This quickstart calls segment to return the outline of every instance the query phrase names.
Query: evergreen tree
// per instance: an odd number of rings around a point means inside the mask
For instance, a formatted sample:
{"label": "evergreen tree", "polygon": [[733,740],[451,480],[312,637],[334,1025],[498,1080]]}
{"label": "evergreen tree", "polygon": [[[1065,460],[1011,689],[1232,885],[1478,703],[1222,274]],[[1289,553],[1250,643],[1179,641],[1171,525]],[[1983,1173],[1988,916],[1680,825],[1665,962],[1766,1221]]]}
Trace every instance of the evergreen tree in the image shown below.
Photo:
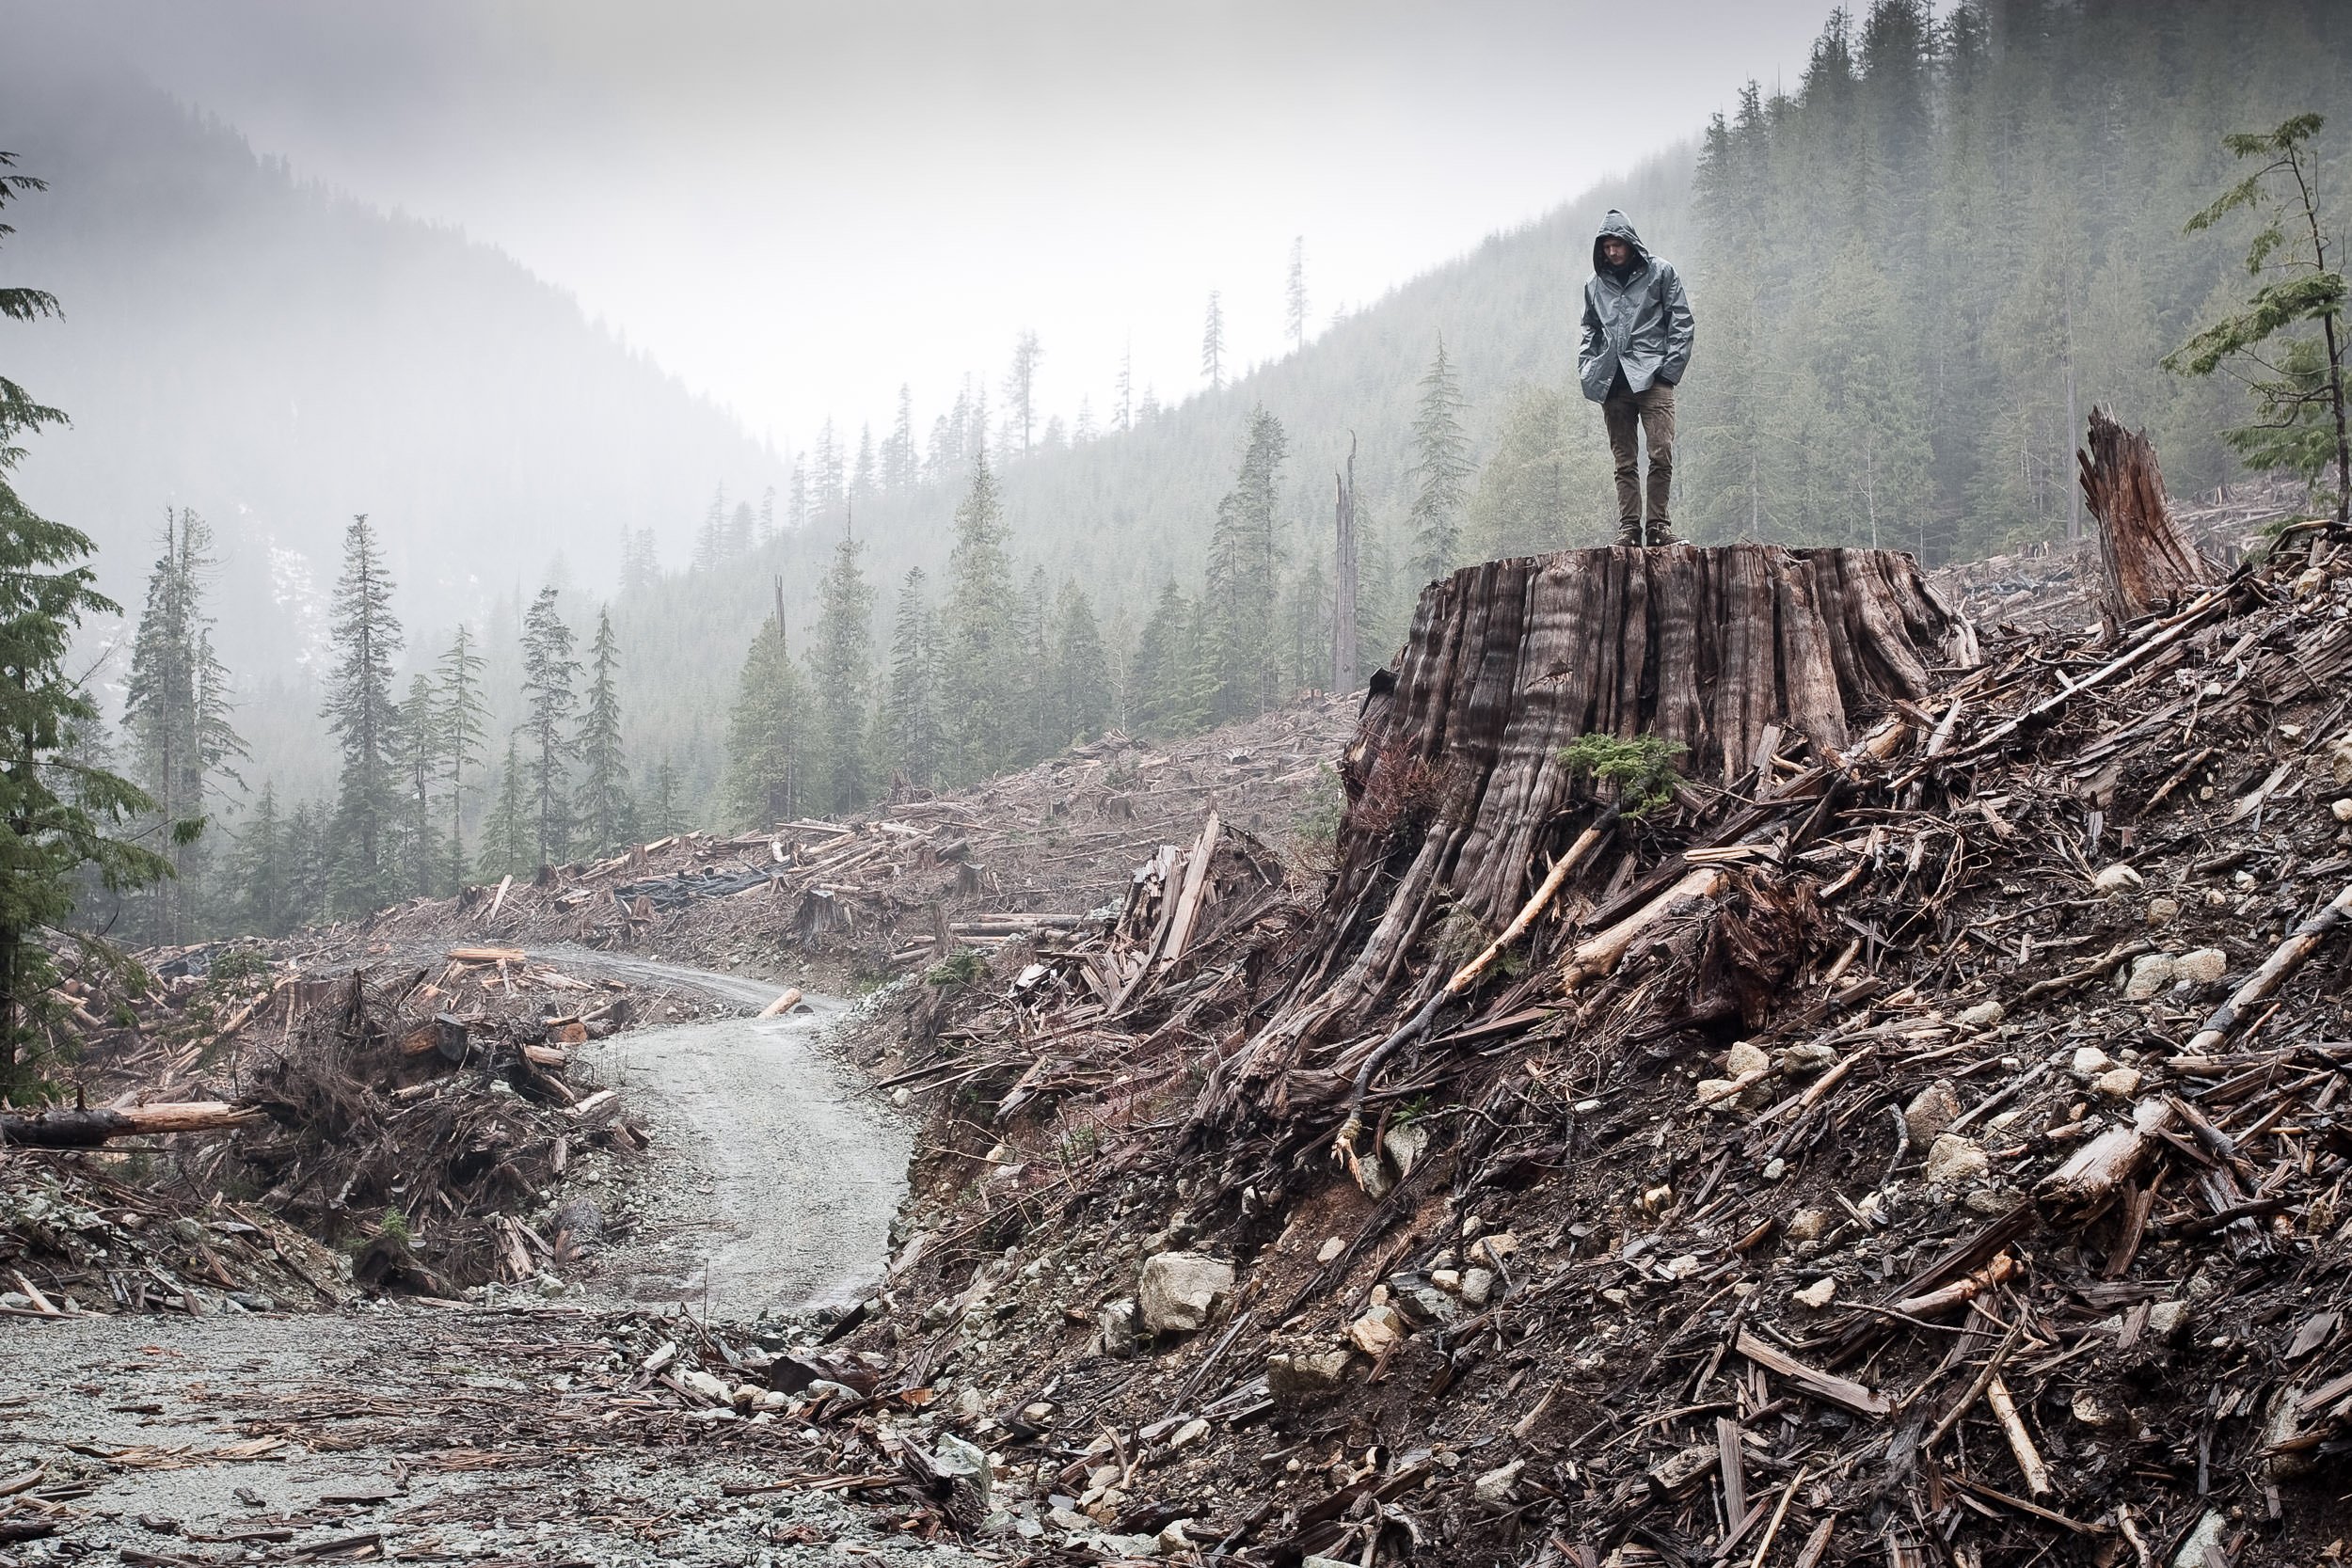
{"label": "evergreen tree", "polygon": [[884,445],[882,467],[882,484],[886,491],[896,494],[913,488],[917,479],[917,463],[911,388],[903,383],[898,390],[897,413],[892,432]]}
{"label": "evergreen tree", "polygon": [[1291,250],[1285,293],[1285,317],[1287,330],[1295,351],[1303,348],[1308,313],[1308,302],[1304,274],[1304,241],[1301,235],[1295,237]]}
{"label": "evergreen tree", "polygon": [[[119,836],[154,804],[133,783],[73,756],[76,735],[98,724],[97,708],[64,666],[71,641],[84,615],[116,613],[118,607],[95,591],[88,536],[36,515],[18,498],[7,477],[20,455],[19,437],[64,417],[0,376],[0,820],[8,830],[0,835],[0,1099],[7,1099],[24,1076],[24,1049],[42,1037],[36,1022],[56,974],[46,948],[34,933],[63,923],[72,909],[74,881],[87,867],[109,891],[147,885],[171,874],[164,856]],[[57,312],[56,301],[42,290],[0,287],[0,319],[27,323]],[[0,207],[43,183],[31,177],[8,172],[14,161],[0,151]]]}
{"label": "evergreen tree", "polygon": [[1011,364],[1005,380],[1009,445],[1015,452],[1025,453],[1031,449],[1035,409],[1035,377],[1041,352],[1036,331],[1025,328],[1016,337]]}
{"label": "evergreen tree", "polygon": [[939,649],[937,621],[925,594],[925,576],[919,566],[908,571],[898,596],[891,654],[891,669],[881,719],[887,767],[914,789],[930,790],[938,784],[943,754],[937,689]]}
{"label": "evergreen tree", "polygon": [[665,754],[647,779],[645,830],[656,839],[671,836],[680,830],[677,797],[678,782],[675,768],[670,756]]}
{"label": "evergreen tree", "polygon": [[440,889],[448,864],[448,850],[439,832],[437,788],[443,777],[445,741],[442,735],[443,716],[432,679],[421,671],[412,673],[407,695],[398,710],[395,754],[401,797],[397,864],[401,881],[410,895],[430,895]]}
{"label": "evergreen tree", "polygon": [[1134,391],[1132,371],[1132,342],[1123,348],[1115,388],[1113,413],[1113,429],[1122,433],[1132,430],[1135,422]]}
{"label": "evergreen tree", "polygon": [[466,881],[464,822],[470,771],[481,768],[488,710],[482,693],[481,673],[485,661],[474,650],[467,626],[458,624],[452,645],[439,661],[440,764],[449,785],[449,829],[446,846],[450,857],[444,880],[453,893]]}
{"label": "evergreen tree", "polygon": [[222,784],[239,782],[230,763],[247,754],[229,718],[228,676],[211,648],[211,620],[201,603],[211,566],[209,528],[191,510],[167,514],[162,555],[155,563],[133,643],[123,728],[131,748],[134,777],[157,805],[147,832],[173,862],[175,876],[156,886],[138,928],[154,941],[181,942],[210,857],[202,837],[172,844],[170,824],[209,821],[208,800]]}
{"label": "evergreen tree", "polygon": [[871,619],[875,594],[859,567],[863,545],[845,530],[831,568],[820,585],[818,620],[809,663],[817,708],[816,750],[821,761],[810,793],[817,810],[846,815],[866,804],[872,795],[866,736],[872,679]]}
{"label": "evergreen tree", "polygon": [[399,876],[392,855],[401,806],[394,754],[398,719],[392,686],[392,660],[404,643],[402,630],[389,607],[393,587],[373,531],[364,514],[357,515],[345,533],[343,570],[332,600],[330,639],[336,653],[323,712],[339,740],[342,757],[333,836],[337,848],[332,902],[337,911],[358,914],[378,909],[398,896]]}
{"label": "evergreen tree", "polygon": [[1129,662],[1131,721],[1137,734],[1167,738],[1192,733],[1202,727],[1207,716],[1200,696],[1196,609],[1172,579],[1165,583],[1139,635],[1136,651]]}
{"label": "evergreen tree", "polygon": [[576,803],[578,824],[590,853],[604,854],[634,836],[634,807],[629,792],[617,688],[618,655],[608,609],[600,608],[590,656],[588,705],[575,743],[581,766],[581,781]]}
{"label": "evergreen tree", "polygon": [[280,819],[273,784],[265,781],[260,797],[238,835],[236,856],[231,872],[236,892],[238,918],[245,930],[272,937],[285,933],[294,924],[286,826]]}
{"label": "evergreen tree", "polygon": [[777,615],[762,625],[746,655],[730,720],[726,793],[735,820],[739,826],[759,827],[798,816],[806,788],[803,762],[806,746],[806,701],[787,641],[780,604]]}
{"label": "evergreen tree", "polygon": [[1256,716],[1281,700],[1276,600],[1279,573],[1275,514],[1277,487],[1288,443],[1279,421],[1261,406],[1253,410],[1235,487],[1221,500],[1212,535],[1206,584],[1201,605],[1206,630],[1205,673],[1211,686],[1210,710],[1212,721]]}
{"label": "evergreen tree", "polygon": [[1015,637],[1013,582],[995,483],[984,458],[975,462],[970,488],[956,515],[955,542],[948,561],[941,685],[947,732],[947,778],[957,782],[991,777],[1014,763],[1025,737],[1019,694],[1021,652]]}
{"label": "evergreen tree", "polygon": [[1208,298],[1201,351],[1201,373],[1209,380],[1212,390],[1220,389],[1224,383],[1223,361],[1225,350],[1224,325],[1219,293],[1212,289]]}
{"label": "evergreen tree", "polygon": [[1468,482],[1472,469],[1461,420],[1465,403],[1441,337],[1432,364],[1421,382],[1421,395],[1413,428],[1413,493],[1409,516],[1418,552],[1414,569],[1427,580],[1445,576],[1459,562],[1462,509]]}
{"label": "evergreen tree", "polygon": [[324,802],[301,801],[287,823],[286,841],[287,879],[281,927],[289,930],[307,922],[323,922],[331,916],[338,876],[338,863],[333,846],[333,822]]}
{"label": "evergreen tree", "polygon": [[539,862],[535,860],[532,817],[525,789],[525,768],[520,754],[518,732],[510,732],[491,809],[485,819],[480,847],[479,873],[485,879],[496,879],[511,875],[529,875]]}
{"label": "evergreen tree", "polygon": [[1065,583],[1057,598],[1054,639],[1055,703],[1060,727],[1055,745],[1089,741],[1101,736],[1109,722],[1111,689],[1104,640],[1089,598],[1074,578]]}
{"label": "evergreen tree", "polygon": [[571,656],[576,637],[560,613],[557,590],[551,586],[541,589],[525,619],[522,636],[524,718],[521,728],[530,740],[530,803],[534,867],[558,863],[567,856],[572,826],[569,797],[569,769],[576,749],[573,736],[565,732],[578,704],[574,683],[581,669]]}

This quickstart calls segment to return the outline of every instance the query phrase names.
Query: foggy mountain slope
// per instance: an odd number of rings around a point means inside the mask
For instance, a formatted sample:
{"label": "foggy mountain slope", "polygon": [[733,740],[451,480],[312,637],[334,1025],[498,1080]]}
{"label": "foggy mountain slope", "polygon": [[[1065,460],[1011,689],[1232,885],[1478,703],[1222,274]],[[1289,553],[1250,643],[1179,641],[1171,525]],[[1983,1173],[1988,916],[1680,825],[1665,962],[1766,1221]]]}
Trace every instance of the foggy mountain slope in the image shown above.
{"label": "foggy mountain slope", "polygon": [[241,678],[287,673],[300,634],[270,606],[271,544],[309,558],[276,564],[330,587],[342,524],[362,510],[382,524],[405,602],[457,614],[489,591],[540,578],[560,553],[579,578],[611,581],[622,529],[648,528],[681,546],[714,484],[755,494],[778,475],[773,456],[728,418],[587,320],[570,299],[487,245],[302,184],[284,166],[257,157],[233,130],[188,111],[141,81],[20,14],[0,61],[0,144],[51,188],[26,200],[5,260],[11,278],[53,290],[66,316],[10,335],[8,372],[74,421],[38,442],[21,474],[30,502],[95,536],[104,585],[135,605],[164,506],[192,505],[217,530],[222,651]]}

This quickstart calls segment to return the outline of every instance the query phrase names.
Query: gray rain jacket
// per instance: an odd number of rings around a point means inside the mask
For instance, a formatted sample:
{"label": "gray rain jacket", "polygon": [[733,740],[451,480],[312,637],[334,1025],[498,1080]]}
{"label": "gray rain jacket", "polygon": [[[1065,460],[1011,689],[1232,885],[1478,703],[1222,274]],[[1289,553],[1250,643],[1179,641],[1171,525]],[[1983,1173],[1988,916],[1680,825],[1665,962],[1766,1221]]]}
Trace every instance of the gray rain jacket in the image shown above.
{"label": "gray rain jacket", "polygon": [[[1594,275],[1585,284],[1579,377],[1585,396],[1596,403],[1605,400],[1620,370],[1629,389],[1639,393],[1656,383],[1677,385],[1687,369],[1693,343],[1693,320],[1681,280],[1672,264],[1652,255],[1621,212],[1609,211],[1592,247]],[[1636,260],[1622,280],[1602,262],[1600,240],[1613,235],[1628,242]]]}

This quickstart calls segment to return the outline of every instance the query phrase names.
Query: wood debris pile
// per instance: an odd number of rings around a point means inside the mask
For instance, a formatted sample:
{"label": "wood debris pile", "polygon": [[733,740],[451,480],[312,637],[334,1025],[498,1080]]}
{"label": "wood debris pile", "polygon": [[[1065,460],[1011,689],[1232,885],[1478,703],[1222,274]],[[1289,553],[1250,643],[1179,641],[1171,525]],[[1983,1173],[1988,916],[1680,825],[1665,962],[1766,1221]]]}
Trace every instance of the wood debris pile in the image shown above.
{"label": "wood debris pile", "polygon": [[[1445,755],[1447,724],[1490,710],[1415,685],[1413,647],[1366,713],[1330,886],[1289,882],[1216,821],[1138,874],[1120,918],[1009,943],[981,974],[940,973],[876,1027],[909,1041],[891,1081],[935,1107],[892,1274],[841,1345],[890,1360],[873,1397],[928,1389],[951,1414],[909,1473],[938,1471],[948,1433],[997,1457],[964,1522],[1103,1555],[1214,1550],[1269,1564],[1444,1555],[1546,1564],[2312,1561],[2344,1528],[2342,1463],[2352,1448],[2352,543],[2307,531],[2186,604],[2118,630],[2009,632],[1915,691],[1849,709],[1842,744],[1774,722],[1723,768],[1674,781],[1649,809],[1582,775],[1522,800],[1516,876],[1483,903],[1477,790],[1440,771],[1398,786],[1407,736]],[[1201,930],[1164,964],[1152,933],[1175,928],[1193,865],[1202,865]]]}
{"label": "wood debris pile", "polygon": [[[573,1049],[627,1023],[632,998],[618,981],[581,981],[511,949],[457,948],[441,961],[380,981],[366,972],[316,977],[240,962],[207,973],[202,949],[167,958],[181,973],[158,976],[151,1007],[116,994],[106,1006],[122,1022],[84,1044],[69,1103],[0,1115],[0,1310],[13,1312],[266,1310],[342,1303],[358,1291],[401,1290],[443,1296],[493,1280],[553,1288],[589,1254],[600,1214],[577,1236],[526,1222],[526,1212],[545,1212],[574,1154],[596,1148],[633,1156],[647,1139],[623,1117],[619,1093],[577,1081]],[[228,1203],[229,1192],[260,1195],[249,1203]]]}
{"label": "wood debris pile", "polygon": [[1027,769],[949,795],[904,800],[845,821],[798,820],[731,837],[689,832],[600,861],[548,869],[538,879],[469,889],[456,900],[416,900],[358,926],[326,927],[303,939],[320,951],[392,953],[463,930],[488,943],[574,942],[601,949],[649,948],[682,963],[838,969],[838,983],[879,980],[925,967],[952,946],[994,948],[1041,929],[1059,928],[1122,895],[1133,861],[1175,831],[1195,832],[1204,806],[1219,803],[1237,827],[1268,833],[1291,831],[1318,809],[1336,814],[1339,790],[1328,763],[1353,715],[1345,700],[1322,700],[1166,747],[1115,734]]}

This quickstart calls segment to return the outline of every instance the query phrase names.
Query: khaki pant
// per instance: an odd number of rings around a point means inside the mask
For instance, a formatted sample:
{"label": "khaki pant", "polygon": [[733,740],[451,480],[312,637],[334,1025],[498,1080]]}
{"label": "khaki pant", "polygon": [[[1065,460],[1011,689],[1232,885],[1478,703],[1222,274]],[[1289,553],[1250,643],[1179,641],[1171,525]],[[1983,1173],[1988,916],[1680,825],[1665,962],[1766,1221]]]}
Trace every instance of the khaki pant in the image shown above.
{"label": "khaki pant", "polygon": [[[1639,393],[1627,391],[1620,381],[1601,405],[1614,463],[1622,543],[1657,544],[1670,541],[1669,506],[1675,432],[1675,388],[1659,383]],[[1638,460],[1637,425],[1647,445],[1649,459],[1647,488],[1647,533],[1643,530],[1644,496]]]}

